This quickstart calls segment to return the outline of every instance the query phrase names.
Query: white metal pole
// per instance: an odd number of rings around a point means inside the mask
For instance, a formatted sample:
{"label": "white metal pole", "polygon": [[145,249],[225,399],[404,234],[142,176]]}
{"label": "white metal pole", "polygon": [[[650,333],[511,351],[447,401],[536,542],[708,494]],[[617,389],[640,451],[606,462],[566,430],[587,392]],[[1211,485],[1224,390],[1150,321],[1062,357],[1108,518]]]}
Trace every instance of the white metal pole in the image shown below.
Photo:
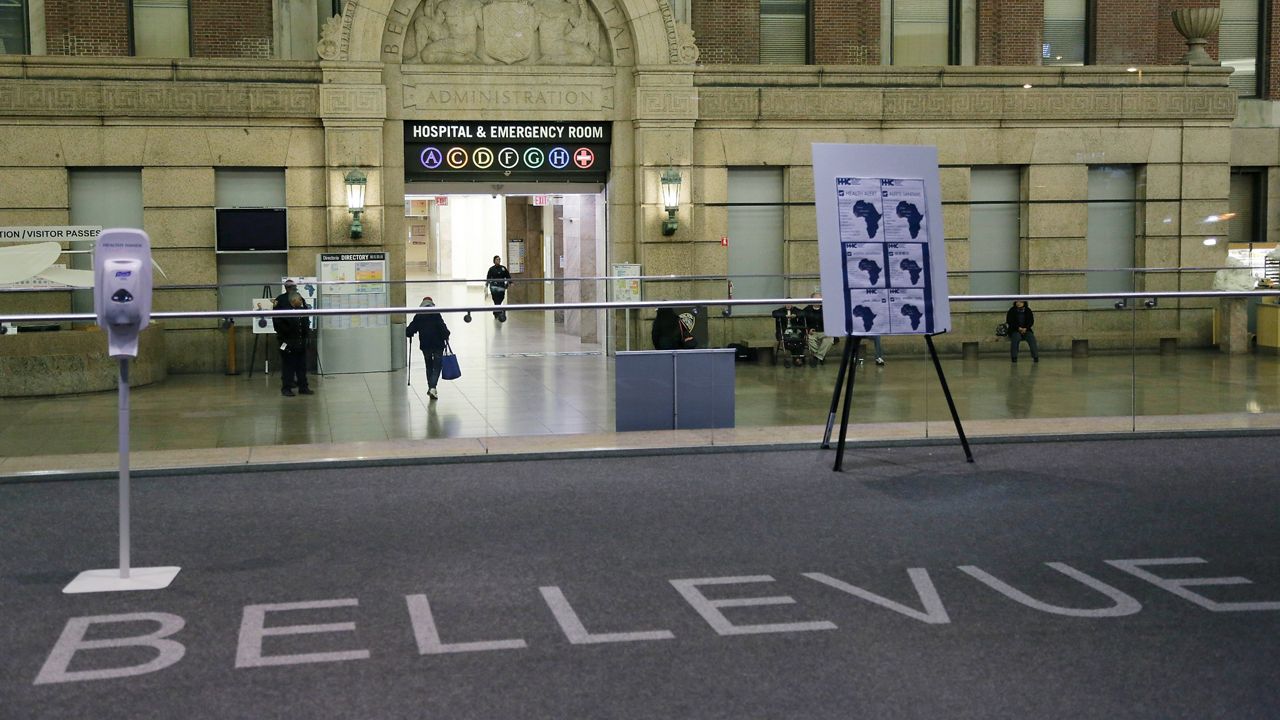
{"label": "white metal pole", "polygon": [[129,424],[129,402],[128,357],[121,357],[119,368],[118,398],[119,488],[119,547],[120,577],[127,580],[130,576],[130,523]]}

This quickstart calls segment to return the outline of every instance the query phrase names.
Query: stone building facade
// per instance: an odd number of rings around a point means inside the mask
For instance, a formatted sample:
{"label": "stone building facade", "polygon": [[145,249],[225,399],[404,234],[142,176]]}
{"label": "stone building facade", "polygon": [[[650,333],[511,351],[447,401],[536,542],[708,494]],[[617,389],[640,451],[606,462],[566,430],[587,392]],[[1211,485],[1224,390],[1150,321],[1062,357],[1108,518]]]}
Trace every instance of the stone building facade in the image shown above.
{"label": "stone building facade", "polygon": [[[296,2],[238,2],[233,14],[190,0],[192,58],[127,58],[129,29],[112,4],[80,0],[32,0],[28,9],[42,12],[44,36],[28,55],[0,55],[0,227],[69,224],[69,172],[82,168],[136,168],[141,172],[142,220],[167,275],[155,298],[156,310],[215,310],[219,278],[213,250],[216,172],[227,168],[276,168],[283,171],[290,239],[289,274],[313,274],[317,252],[385,250],[395,279],[404,279],[404,122],[416,120],[535,120],[611,122],[608,262],[640,262],[646,275],[725,275],[728,268],[729,178],[735,168],[775,168],[783,176],[785,221],[779,249],[792,296],[807,297],[817,265],[810,142],[935,144],[940,152],[952,293],[965,294],[970,255],[970,174],[975,167],[1016,167],[1021,176],[1020,264],[1026,293],[1085,291],[1088,173],[1094,165],[1130,165],[1139,177],[1134,253],[1140,267],[1197,269],[1141,276],[1138,290],[1205,289],[1226,255],[1225,244],[1205,244],[1222,231],[1204,220],[1225,210],[1232,166],[1260,167],[1270,177],[1280,165],[1280,132],[1269,96],[1239,101],[1224,68],[1174,65],[1185,48],[1167,20],[1169,10],[1215,2],[1095,0],[1094,49],[1100,65],[1052,67],[1035,64],[1041,2],[966,0],[954,4],[968,19],[957,66],[881,66],[886,0],[810,0],[810,65],[759,65],[759,0],[351,0],[317,34],[316,59],[281,59],[290,31],[279,20]],[[1101,347],[1128,346],[1130,319],[1079,303],[1062,306],[1039,321],[1043,346],[1064,348],[1082,338]],[[1200,302],[1167,303],[1141,316],[1138,342],[1151,347],[1169,337],[1195,347],[1212,342],[1213,306]],[[211,320],[167,324],[170,372],[211,372],[223,369],[223,331]],[[710,341],[773,341],[767,317],[715,317]],[[70,292],[0,293],[0,312],[66,312],[72,307]],[[963,341],[989,341],[997,312],[958,307],[955,333],[939,345],[953,351]],[[369,175],[363,238],[351,240],[342,176],[357,167]],[[684,175],[678,231],[665,237],[658,176],[671,165]],[[663,284],[664,297],[724,298],[723,280]],[[526,38],[519,17],[546,25],[538,38]],[[1258,51],[1263,63],[1277,53],[1275,43]],[[1268,2],[1262,22],[1275,23]],[[1267,216],[1280,204],[1266,197]]]}

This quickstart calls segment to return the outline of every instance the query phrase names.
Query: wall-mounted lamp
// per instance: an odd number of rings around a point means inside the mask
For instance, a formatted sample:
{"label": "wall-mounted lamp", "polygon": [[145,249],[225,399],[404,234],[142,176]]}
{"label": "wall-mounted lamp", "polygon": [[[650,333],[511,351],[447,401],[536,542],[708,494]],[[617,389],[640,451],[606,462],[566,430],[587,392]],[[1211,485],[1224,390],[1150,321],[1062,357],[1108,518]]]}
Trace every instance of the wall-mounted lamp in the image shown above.
{"label": "wall-mounted lamp", "polygon": [[360,221],[360,214],[365,210],[365,195],[367,184],[367,175],[359,169],[353,169],[345,174],[344,181],[346,188],[348,210],[354,215],[350,230],[350,238],[357,239],[362,237],[362,225]]}
{"label": "wall-mounted lamp", "polygon": [[679,207],[680,191],[682,180],[681,174],[673,168],[669,168],[661,174],[660,180],[661,194],[664,208],[668,214],[668,218],[663,222],[662,233],[665,237],[674,234],[678,227],[678,222],[676,215]]}

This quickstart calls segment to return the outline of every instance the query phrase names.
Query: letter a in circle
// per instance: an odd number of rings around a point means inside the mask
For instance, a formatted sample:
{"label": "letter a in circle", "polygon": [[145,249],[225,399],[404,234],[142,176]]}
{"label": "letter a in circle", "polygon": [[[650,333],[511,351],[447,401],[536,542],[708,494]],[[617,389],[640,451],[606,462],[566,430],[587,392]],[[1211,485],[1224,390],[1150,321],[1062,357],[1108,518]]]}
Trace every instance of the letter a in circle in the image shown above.
{"label": "letter a in circle", "polygon": [[434,170],[439,168],[443,162],[443,156],[440,150],[432,145],[423,150],[420,156],[420,161],[425,168]]}

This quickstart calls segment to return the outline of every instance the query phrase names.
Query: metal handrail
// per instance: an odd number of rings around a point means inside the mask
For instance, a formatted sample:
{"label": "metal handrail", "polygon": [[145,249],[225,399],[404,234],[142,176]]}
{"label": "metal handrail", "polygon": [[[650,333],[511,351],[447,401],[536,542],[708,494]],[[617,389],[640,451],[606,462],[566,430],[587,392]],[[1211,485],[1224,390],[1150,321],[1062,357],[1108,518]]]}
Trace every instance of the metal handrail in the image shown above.
{"label": "metal handrail", "polygon": [[[651,308],[683,308],[693,306],[773,306],[822,304],[822,298],[704,299],[623,302],[614,301],[571,303],[537,303],[494,306],[489,304],[456,306],[352,308],[316,308],[296,310],[246,310],[164,311],[151,313],[153,320],[177,319],[220,319],[303,316],[328,316],[422,314],[586,310],[621,310]],[[1102,293],[1066,293],[999,295],[951,295],[948,300],[956,303],[1010,301],[1120,300],[1162,298],[1173,299],[1251,297],[1280,297],[1280,289],[1243,291],[1169,291]],[[97,321],[93,313],[44,313],[24,315],[0,314],[0,322],[74,322]]]}
{"label": "metal handrail", "polygon": [[[686,275],[670,274],[627,276],[602,275],[597,276],[541,277],[514,277],[506,280],[512,284],[602,281],[618,280],[656,282],[720,281],[747,278],[779,279],[786,281],[813,279],[820,277],[817,271],[805,273],[746,273],[703,275]],[[1016,274],[1020,276],[1121,272],[1151,274],[1163,274],[1187,272],[1215,272],[1221,270],[1244,270],[1261,269],[1261,266],[1193,266],[1186,267],[1053,268],[1010,270],[948,270],[947,277],[964,277],[974,275],[1003,274]],[[430,278],[425,279],[375,280],[334,280],[307,282],[321,286],[354,285],[408,285],[486,283],[488,278]],[[160,286],[156,290],[216,290],[225,288],[275,286],[280,283],[248,282],[244,283],[192,284],[176,284]],[[65,287],[42,288],[0,288],[0,292],[63,292],[88,289]]]}

